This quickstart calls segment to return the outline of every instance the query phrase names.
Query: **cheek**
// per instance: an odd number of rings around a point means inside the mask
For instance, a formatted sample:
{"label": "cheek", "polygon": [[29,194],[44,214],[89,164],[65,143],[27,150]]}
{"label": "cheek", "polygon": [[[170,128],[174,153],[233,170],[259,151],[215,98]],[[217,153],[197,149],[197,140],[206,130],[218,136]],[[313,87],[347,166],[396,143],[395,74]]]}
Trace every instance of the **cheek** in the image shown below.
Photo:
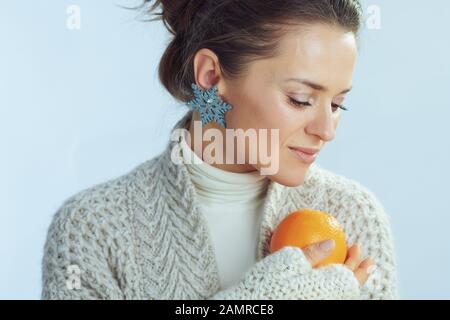
{"label": "cheek", "polygon": [[[289,105],[286,97],[281,93],[276,91],[271,93],[269,90],[260,90],[257,92],[246,90],[251,92],[247,94],[237,92],[230,96],[232,101],[233,109],[228,112],[226,116],[228,128],[236,129],[240,128],[245,130],[250,128],[259,129],[279,129],[279,142],[281,148],[290,141],[294,135],[299,135],[299,130],[302,130],[306,120],[307,112],[296,109]],[[240,91],[245,93],[245,90]]]}
{"label": "cheek", "polygon": [[257,129],[260,128],[267,128],[270,122],[271,109],[269,106],[269,102],[262,97],[252,93],[244,94],[233,94],[233,108],[228,114],[230,128],[240,128],[244,129],[253,128]]}
{"label": "cheek", "polygon": [[229,111],[227,115],[229,119],[230,128],[240,128],[244,129],[253,128],[257,129],[264,128],[268,129],[275,128],[282,129],[283,127],[290,126],[289,117],[290,119],[289,109],[285,102],[281,99],[279,95],[269,92],[269,90],[263,90],[241,90],[243,93],[234,93],[231,97],[234,102],[233,104],[233,109]]}

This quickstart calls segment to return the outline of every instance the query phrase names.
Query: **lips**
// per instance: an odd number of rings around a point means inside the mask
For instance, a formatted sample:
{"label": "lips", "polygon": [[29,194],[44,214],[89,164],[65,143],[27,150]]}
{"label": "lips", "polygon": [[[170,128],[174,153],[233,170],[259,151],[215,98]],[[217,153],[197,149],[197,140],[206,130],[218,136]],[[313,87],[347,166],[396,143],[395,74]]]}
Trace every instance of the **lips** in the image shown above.
{"label": "lips", "polygon": [[319,149],[310,148],[296,147],[289,147],[289,148],[300,151],[304,153],[312,155],[318,153],[319,151]]}
{"label": "lips", "polygon": [[314,162],[316,158],[319,151],[319,149],[308,148],[298,147],[289,147],[289,148],[297,158],[306,163],[310,164]]}

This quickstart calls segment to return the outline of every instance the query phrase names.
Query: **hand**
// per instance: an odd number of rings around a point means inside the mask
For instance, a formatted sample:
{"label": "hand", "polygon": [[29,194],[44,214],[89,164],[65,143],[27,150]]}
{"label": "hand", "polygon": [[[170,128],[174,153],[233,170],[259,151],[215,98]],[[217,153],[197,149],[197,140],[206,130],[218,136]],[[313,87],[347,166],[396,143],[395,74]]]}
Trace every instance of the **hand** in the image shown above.
{"label": "hand", "polygon": [[[361,251],[359,244],[353,244],[347,251],[347,256],[345,261],[343,265],[347,267],[352,271],[360,284],[361,288],[365,283],[369,277],[370,273],[374,271],[376,267],[372,258],[368,257],[364,260],[360,257]],[[321,242],[315,243],[302,249],[305,255],[311,264],[314,269],[317,265],[317,264],[326,258],[330,255],[333,249],[335,244],[334,240],[329,239]]]}
{"label": "hand", "polygon": [[370,256],[363,260],[362,261],[360,245],[356,243],[351,246],[347,251],[347,256],[344,265],[354,272],[355,276],[358,280],[361,287],[365,284],[370,274],[376,269],[376,265],[374,263],[373,258]]}
{"label": "hand", "polygon": [[357,281],[351,281],[353,276],[343,265],[339,265],[338,268],[330,268],[326,273],[313,272],[310,263],[301,249],[293,246],[287,246],[275,252],[268,255],[252,266],[236,284],[224,290],[223,289],[207,299],[220,300],[228,299],[237,300],[276,300],[280,299],[285,300],[340,300],[355,299],[359,296],[360,292],[357,287]]}

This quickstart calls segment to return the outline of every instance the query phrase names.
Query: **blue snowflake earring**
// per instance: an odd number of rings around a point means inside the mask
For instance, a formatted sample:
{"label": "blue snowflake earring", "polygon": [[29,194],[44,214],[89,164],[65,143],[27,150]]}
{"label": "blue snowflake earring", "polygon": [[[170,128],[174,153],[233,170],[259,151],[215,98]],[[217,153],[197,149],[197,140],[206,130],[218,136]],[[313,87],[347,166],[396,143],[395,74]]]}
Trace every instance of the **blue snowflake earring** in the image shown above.
{"label": "blue snowflake earring", "polygon": [[221,99],[218,95],[218,90],[217,85],[212,86],[209,90],[204,90],[200,87],[193,82],[191,86],[194,93],[194,99],[186,103],[188,107],[198,111],[200,113],[203,126],[210,122],[210,121],[214,121],[225,128],[226,128],[226,124],[224,116],[226,112],[230,110],[233,107],[231,105],[221,100]]}

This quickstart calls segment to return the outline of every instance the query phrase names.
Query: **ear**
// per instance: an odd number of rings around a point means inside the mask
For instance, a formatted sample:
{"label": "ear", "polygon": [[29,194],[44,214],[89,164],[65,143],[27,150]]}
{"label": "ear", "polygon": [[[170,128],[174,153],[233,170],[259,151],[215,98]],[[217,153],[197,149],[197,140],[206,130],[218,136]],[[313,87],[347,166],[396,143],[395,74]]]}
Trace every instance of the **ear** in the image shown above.
{"label": "ear", "polygon": [[198,85],[205,89],[208,89],[214,85],[218,85],[220,93],[220,88],[219,83],[222,77],[219,61],[217,55],[212,51],[208,49],[204,48],[199,50],[196,54],[194,58],[194,75],[197,86]]}

